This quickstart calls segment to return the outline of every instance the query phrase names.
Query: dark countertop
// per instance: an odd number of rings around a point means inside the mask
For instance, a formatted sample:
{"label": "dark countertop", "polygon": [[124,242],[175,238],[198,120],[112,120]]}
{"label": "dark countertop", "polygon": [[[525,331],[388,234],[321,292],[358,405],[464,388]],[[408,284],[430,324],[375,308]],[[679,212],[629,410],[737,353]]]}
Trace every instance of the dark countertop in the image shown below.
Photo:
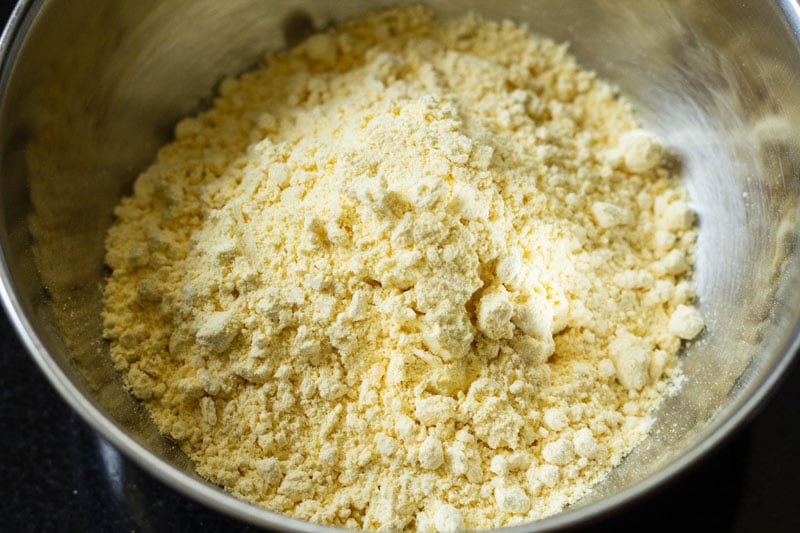
{"label": "dark countertop", "polygon": [[[210,510],[176,493],[121,456],[114,448],[92,431],[65,403],[46,380],[19,341],[4,313],[0,313],[0,531],[197,531],[254,531],[245,525]],[[797,363],[774,395],[753,421],[736,433],[700,463],[663,488],[583,530],[588,531],[678,531],[689,526],[698,526],[700,530],[743,533],[749,532],[800,531],[800,369]],[[4,23],[13,2],[0,2],[0,24]]]}

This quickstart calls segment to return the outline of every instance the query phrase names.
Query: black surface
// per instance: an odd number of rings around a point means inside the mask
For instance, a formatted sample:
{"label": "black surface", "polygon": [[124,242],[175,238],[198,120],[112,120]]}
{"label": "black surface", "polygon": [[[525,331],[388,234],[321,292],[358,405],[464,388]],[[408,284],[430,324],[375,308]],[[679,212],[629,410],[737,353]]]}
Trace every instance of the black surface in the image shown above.
{"label": "black surface", "polygon": [[[203,507],[171,490],[118,454],[115,449],[95,434],[62,400],[40,372],[9,325],[4,312],[0,314],[0,531],[250,531],[254,529]],[[591,532],[680,531],[690,528],[702,531],[742,532],[800,531],[800,371],[797,364],[777,392],[755,420],[733,436],[698,465],[662,489],[584,529]],[[2,23],[8,15],[9,3],[1,2]]]}

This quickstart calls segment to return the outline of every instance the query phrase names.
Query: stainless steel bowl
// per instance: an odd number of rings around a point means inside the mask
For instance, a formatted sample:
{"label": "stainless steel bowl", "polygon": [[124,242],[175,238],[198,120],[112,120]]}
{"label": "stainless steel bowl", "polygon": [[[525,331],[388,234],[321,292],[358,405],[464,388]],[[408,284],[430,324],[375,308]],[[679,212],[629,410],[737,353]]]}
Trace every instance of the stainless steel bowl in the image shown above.
{"label": "stainless steel bowl", "polygon": [[[312,30],[396,0],[373,1],[129,0],[112,2],[42,0],[20,2],[2,37],[0,123],[0,239],[2,246],[2,301],[37,364],[74,409],[108,440],[158,478],[200,502],[254,524],[315,532],[324,528],[284,517],[239,501],[195,475],[189,462],[174,446],[161,437],[143,409],[124,392],[101,337],[101,286],[104,278],[103,241],[116,202],[169,136],[175,120],[201,106],[222,75],[240,72],[255,62],[263,50],[292,44]],[[572,44],[571,50],[584,65],[617,84],[638,108],[644,124],[660,133],[676,154],[701,221],[696,278],[701,307],[708,320],[707,332],[682,355],[688,383],[660,409],[652,435],[588,497],[558,516],[514,529],[538,531],[582,523],[654,488],[702,456],[753,413],[784,372],[800,342],[800,89],[800,7],[792,0],[742,2],[530,0],[460,1],[430,0],[430,4],[446,16],[473,9],[493,18],[506,17],[527,22],[532,30]]]}

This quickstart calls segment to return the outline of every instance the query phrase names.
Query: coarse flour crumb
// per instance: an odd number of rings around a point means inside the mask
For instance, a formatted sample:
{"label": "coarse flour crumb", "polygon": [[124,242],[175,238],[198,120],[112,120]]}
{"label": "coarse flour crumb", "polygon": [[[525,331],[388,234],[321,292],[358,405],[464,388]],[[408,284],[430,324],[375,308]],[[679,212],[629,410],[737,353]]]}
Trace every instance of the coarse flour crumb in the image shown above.
{"label": "coarse flour crumb", "polygon": [[133,194],[121,201],[107,239],[107,262],[112,271],[105,289],[105,329],[113,359],[133,394],[147,405],[162,432],[178,442],[202,475],[243,499],[298,518],[351,528],[453,532],[469,528],[490,528],[542,518],[581,498],[648,433],[652,411],[680,374],[677,356],[682,340],[695,337],[703,327],[689,279],[696,231],[684,188],[663,169],[659,139],[638,126],[630,106],[591,72],[580,69],[563,45],[534,36],[511,22],[492,22],[473,14],[440,22],[428,9],[416,6],[374,13],[316,35],[290,51],[268,54],[262,67],[223,82],[211,109],[177,124],[175,138],[136,181]]}

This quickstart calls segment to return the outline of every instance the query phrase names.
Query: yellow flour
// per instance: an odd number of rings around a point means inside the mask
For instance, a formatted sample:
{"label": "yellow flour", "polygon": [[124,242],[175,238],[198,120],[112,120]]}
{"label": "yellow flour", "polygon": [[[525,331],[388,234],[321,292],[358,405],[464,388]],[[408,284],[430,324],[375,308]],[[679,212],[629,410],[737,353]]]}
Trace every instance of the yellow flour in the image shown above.
{"label": "yellow flour", "polygon": [[136,181],[133,195],[123,200],[107,239],[107,262],[112,270],[105,292],[105,330],[115,362],[134,395],[147,403],[157,424],[196,462],[198,472],[241,498],[302,519],[352,528],[440,531],[495,527],[547,517],[584,495],[645,436],[652,420],[647,416],[679,375],[676,356],[682,338],[692,338],[703,328],[689,281],[695,232],[684,189],[660,167],[662,149],[656,138],[638,127],[629,105],[592,73],[580,69],[562,46],[533,36],[510,22],[491,22],[474,15],[439,22],[426,8],[410,7],[372,14],[311,38],[294,50],[268,55],[263,67],[223,83],[211,110],[177,124],[174,140]]}

